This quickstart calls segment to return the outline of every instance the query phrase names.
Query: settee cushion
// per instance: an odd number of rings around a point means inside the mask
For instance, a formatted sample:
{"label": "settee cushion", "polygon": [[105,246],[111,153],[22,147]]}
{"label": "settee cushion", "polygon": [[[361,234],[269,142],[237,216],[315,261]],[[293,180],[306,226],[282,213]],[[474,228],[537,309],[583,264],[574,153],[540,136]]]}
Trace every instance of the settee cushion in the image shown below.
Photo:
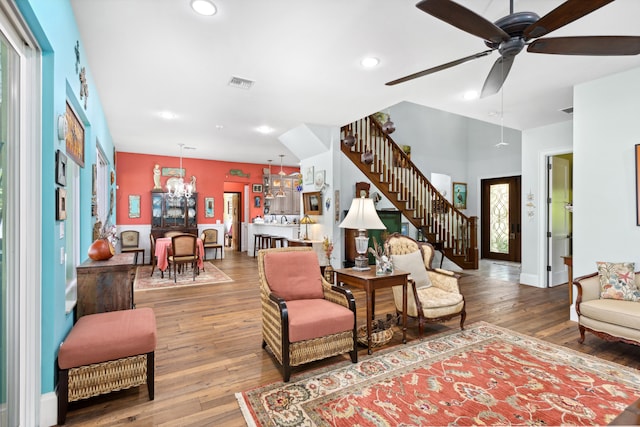
{"label": "settee cushion", "polygon": [[416,251],[405,254],[393,254],[392,257],[394,268],[410,272],[410,278],[414,280],[417,289],[418,288],[428,287],[432,285],[427,272],[422,255],[420,251]]}
{"label": "settee cushion", "polygon": [[281,252],[271,252],[264,255],[264,270],[266,279],[270,289],[275,294],[286,301],[304,299],[320,299],[324,297],[322,285],[322,281],[318,259],[315,251],[285,251]]}
{"label": "settee cushion", "polygon": [[[289,319],[289,341],[294,342],[305,341],[311,339],[330,335],[354,329],[354,313],[347,308],[338,304],[322,299],[303,299],[299,300],[287,301],[287,308]],[[331,322],[326,320],[331,318]]]}
{"label": "settee cushion", "polygon": [[611,324],[632,328],[640,327],[640,302],[624,301],[609,299],[601,299],[582,302],[580,305],[580,315],[588,318]]}
{"label": "settee cushion", "polygon": [[614,263],[608,262],[597,262],[597,266],[600,283],[601,292],[600,297],[603,299],[610,299],[630,301],[640,301],[640,292],[635,284],[635,275],[634,270],[635,266],[633,262]]}

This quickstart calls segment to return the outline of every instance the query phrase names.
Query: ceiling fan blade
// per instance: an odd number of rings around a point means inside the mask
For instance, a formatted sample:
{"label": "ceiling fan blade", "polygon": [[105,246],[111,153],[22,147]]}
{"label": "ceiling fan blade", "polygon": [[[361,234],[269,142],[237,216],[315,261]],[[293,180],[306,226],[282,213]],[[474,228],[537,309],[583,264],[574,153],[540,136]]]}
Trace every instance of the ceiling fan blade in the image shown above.
{"label": "ceiling fan blade", "polygon": [[524,35],[526,39],[537,38],[543,36],[580,18],[610,3],[615,0],[567,0],[555,9],[539,19],[538,21],[528,26],[524,31]]}
{"label": "ceiling fan blade", "polygon": [[583,36],[581,37],[567,37],[547,38],[539,39],[529,44],[527,51],[536,53],[571,55],[604,56],[635,55],[640,54],[640,37],[636,36]]}
{"label": "ceiling fan blade", "polygon": [[497,59],[489,73],[484,83],[480,98],[483,98],[497,93],[501,88],[508,75],[514,60],[514,55],[509,57],[501,57]]}
{"label": "ceiling fan blade", "polygon": [[386,83],[387,86],[391,86],[424,76],[467,62],[471,60],[486,56],[494,51],[490,49],[460,59],[425,70],[415,73],[406,76]]}
{"label": "ceiling fan blade", "polygon": [[421,0],[416,5],[417,8],[437,18],[466,32],[494,43],[498,43],[509,39],[509,35],[499,27],[472,11],[450,0]]}

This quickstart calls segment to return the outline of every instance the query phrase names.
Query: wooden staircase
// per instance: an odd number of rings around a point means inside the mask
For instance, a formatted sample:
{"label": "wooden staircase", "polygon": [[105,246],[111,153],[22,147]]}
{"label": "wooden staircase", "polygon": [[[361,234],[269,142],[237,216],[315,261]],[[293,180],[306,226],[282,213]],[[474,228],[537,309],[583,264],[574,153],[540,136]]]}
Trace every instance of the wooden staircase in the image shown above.
{"label": "wooden staircase", "polygon": [[383,129],[382,125],[373,116],[369,116],[341,127],[341,150],[369,179],[417,229],[421,230],[427,241],[439,246],[448,258],[463,269],[478,269],[477,229],[477,216],[467,217],[446,200],[420,171],[406,154]]}

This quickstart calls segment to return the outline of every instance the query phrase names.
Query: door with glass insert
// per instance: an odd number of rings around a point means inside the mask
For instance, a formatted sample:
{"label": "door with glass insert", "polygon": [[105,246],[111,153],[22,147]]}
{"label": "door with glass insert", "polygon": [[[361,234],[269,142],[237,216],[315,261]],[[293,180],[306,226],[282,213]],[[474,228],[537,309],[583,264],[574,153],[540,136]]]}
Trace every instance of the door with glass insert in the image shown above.
{"label": "door with glass insert", "polygon": [[481,240],[482,258],[486,258],[518,262],[521,260],[521,201],[520,176],[482,180],[481,187],[482,212],[481,229]]}

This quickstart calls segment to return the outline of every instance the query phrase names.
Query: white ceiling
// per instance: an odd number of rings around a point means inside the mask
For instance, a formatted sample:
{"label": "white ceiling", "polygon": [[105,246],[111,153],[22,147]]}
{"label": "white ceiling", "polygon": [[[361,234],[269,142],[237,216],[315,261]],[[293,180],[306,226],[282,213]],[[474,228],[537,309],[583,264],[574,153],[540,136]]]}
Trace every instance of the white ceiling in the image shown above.
{"label": "white ceiling", "polygon": [[[463,93],[471,89],[479,91],[498,53],[393,87],[384,86],[385,82],[487,49],[483,41],[438,20],[414,7],[418,0],[213,0],[219,12],[210,18],[194,14],[187,0],[70,0],[81,33],[81,45],[101,101],[117,151],[179,156],[179,142],[196,150],[185,150],[183,156],[255,163],[278,162],[278,154],[285,154],[284,164],[295,165],[299,160],[279,142],[278,136],[304,123],[340,126],[405,100],[493,123],[500,124],[501,94],[472,101],[463,101]],[[504,126],[522,130],[572,119],[560,110],[572,106],[573,85],[640,66],[640,56],[618,57],[587,57],[534,54],[523,50],[517,57],[504,87]],[[618,0],[548,35],[639,35],[640,0]],[[509,14],[509,0],[460,0],[459,3],[492,21]],[[562,0],[515,0],[514,11],[532,11],[542,16],[560,4]],[[256,82],[250,90],[232,88],[228,84],[233,75]],[[359,63],[364,56],[378,56],[381,65],[372,70],[364,70]],[[168,110],[177,116],[172,120],[161,120],[159,112]],[[254,130],[264,124],[275,130],[268,136]]]}

